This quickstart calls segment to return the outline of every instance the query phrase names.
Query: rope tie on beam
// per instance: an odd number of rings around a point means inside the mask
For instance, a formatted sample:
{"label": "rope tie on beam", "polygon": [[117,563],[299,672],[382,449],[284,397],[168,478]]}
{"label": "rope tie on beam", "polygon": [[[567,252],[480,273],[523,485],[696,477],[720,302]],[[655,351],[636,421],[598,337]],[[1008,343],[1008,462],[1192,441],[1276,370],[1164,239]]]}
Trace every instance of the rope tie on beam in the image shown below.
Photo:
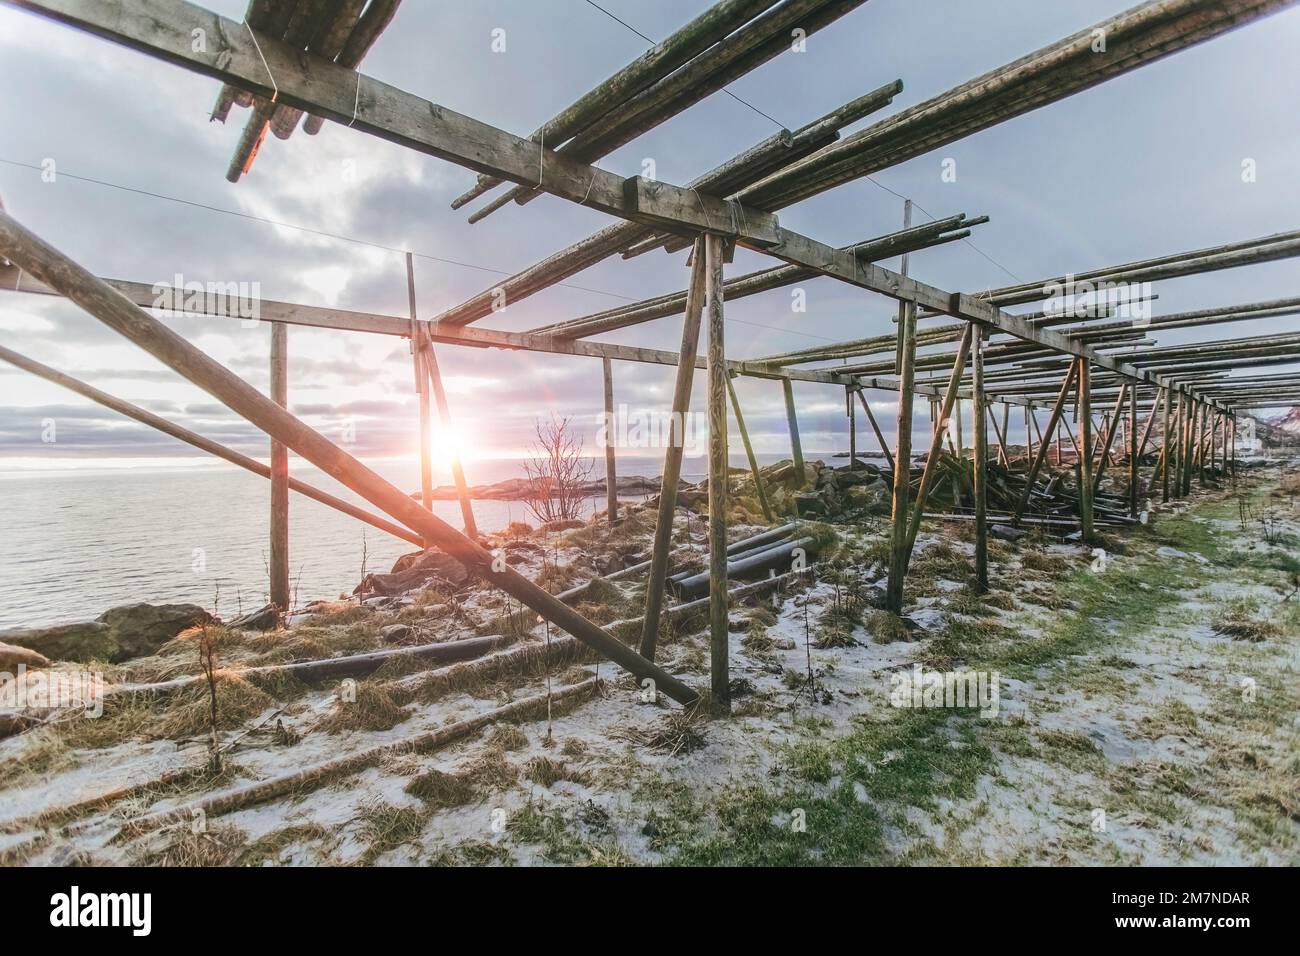
{"label": "rope tie on beam", "polygon": [[276,104],[278,97],[278,86],[261,49],[255,32],[245,19],[244,24],[252,40],[259,57],[267,73],[270,80],[273,92],[269,103]]}
{"label": "rope tie on beam", "polygon": [[352,118],[348,124],[348,128],[352,128],[358,117],[359,107],[359,96],[362,77],[362,73],[358,72],[356,74],[357,81],[354,96],[354,105]]}

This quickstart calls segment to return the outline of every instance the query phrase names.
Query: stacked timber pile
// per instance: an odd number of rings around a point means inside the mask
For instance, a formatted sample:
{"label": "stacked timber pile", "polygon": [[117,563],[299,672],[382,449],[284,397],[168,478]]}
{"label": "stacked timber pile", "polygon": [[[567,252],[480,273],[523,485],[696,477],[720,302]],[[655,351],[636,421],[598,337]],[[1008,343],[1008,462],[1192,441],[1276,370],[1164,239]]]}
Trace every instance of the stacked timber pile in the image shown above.
{"label": "stacked timber pile", "polygon": [[[251,0],[245,18],[247,26],[261,35],[283,41],[297,50],[313,54],[350,69],[356,68],[395,14],[401,0]],[[284,141],[290,137],[302,117],[302,111],[228,86],[223,87],[211,115],[212,120],[224,123],[233,105],[252,109],[227,173],[229,182],[237,182],[251,167],[268,130]],[[303,124],[304,131],[310,135],[318,133],[325,122],[321,117],[309,116]]]}

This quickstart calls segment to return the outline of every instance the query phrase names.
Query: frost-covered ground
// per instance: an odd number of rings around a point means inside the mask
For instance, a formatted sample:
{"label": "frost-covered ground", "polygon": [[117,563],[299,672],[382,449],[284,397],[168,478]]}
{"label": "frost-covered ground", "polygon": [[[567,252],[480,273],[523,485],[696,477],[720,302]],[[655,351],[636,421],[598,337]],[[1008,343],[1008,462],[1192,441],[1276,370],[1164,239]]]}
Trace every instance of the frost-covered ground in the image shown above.
{"label": "frost-covered ground", "polygon": [[[905,620],[872,609],[863,599],[885,556],[880,528],[839,525],[837,551],[812,580],[732,609],[732,715],[687,714],[663,698],[653,701],[612,665],[582,662],[434,684],[420,670],[391,668],[349,687],[223,683],[222,772],[146,786],[163,774],[205,767],[210,750],[201,695],[110,714],[95,729],[57,724],[0,743],[0,844],[7,862],[272,864],[969,863],[1300,863],[1300,682],[1300,595],[1286,600],[1300,569],[1300,512],[1256,478],[1244,530],[1237,496],[1225,489],[1160,511],[1147,529],[1106,539],[1104,568],[1089,548],[1031,538],[992,545],[992,593],[977,597],[966,587],[972,548],[963,525],[928,524],[913,561]],[[416,640],[469,636],[512,608],[487,590],[377,612],[336,607],[279,635],[230,640],[223,666],[271,662],[311,651],[319,656],[369,649],[384,624],[410,623]],[[386,756],[363,770],[225,813],[193,814],[199,800],[440,727],[580,680],[602,677],[599,693],[472,734],[438,750]],[[559,588],[590,575],[617,548],[629,553],[648,541],[648,522],[636,522],[613,537],[595,531],[532,537],[516,567]],[[999,678],[996,715],[959,707],[896,708],[890,694],[919,665],[923,672],[982,672]],[[697,687],[707,686],[708,641],[701,618],[666,631],[658,660]],[[643,596],[632,578],[582,607],[603,624],[634,615]],[[179,645],[117,677],[154,679],[194,671],[188,648]],[[123,787],[134,790],[66,821],[32,820],[42,812]],[[138,836],[122,829],[136,817],[179,807],[181,821]],[[687,552],[703,531],[697,521],[678,535]],[[545,643],[540,628],[521,641]]]}

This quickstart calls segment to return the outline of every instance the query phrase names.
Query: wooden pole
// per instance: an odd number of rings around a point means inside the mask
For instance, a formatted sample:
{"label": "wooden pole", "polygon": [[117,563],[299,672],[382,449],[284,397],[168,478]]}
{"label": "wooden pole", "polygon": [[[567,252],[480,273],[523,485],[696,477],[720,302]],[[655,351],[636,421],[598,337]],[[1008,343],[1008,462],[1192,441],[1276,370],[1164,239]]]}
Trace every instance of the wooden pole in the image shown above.
{"label": "wooden pole", "polygon": [[711,662],[711,694],[713,710],[723,712],[729,711],[729,603],[727,591],[727,509],[728,505],[727,398],[728,373],[725,359],[723,297],[723,242],[720,236],[707,234],[704,239],[708,290],[707,299],[707,321],[708,329],[707,364],[709,432],[709,517],[708,534],[710,554],[709,607]]}
{"label": "wooden pole", "polygon": [[[290,599],[288,527],[288,449],[285,444],[273,439],[270,450],[271,484],[269,566],[269,600],[282,616],[290,611]],[[272,400],[282,409],[287,408],[287,324],[276,322],[271,327],[270,366],[270,386]]]}
{"label": "wooden pole", "polygon": [[[917,302],[899,299],[897,317],[898,322],[895,369],[899,380],[897,411],[896,451],[892,459],[892,477],[890,555],[886,594],[886,608],[896,613],[902,613],[908,549],[908,517],[910,506],[910,477],[916,356]],[[913,202],[909,199],[904,202],[904,229],[911,226]],[[905,253],[901,259],[901,275],[907,275],[910,259]]]}
{"label": "wooden pole", "polygon": [[[994,437],[998,446],[998,461],[1004,466],[1009,466],[1009,458],[1006,450],[1005,439],[1005,428],[1007,424],[1005,415],[1003,425],[1000,429],[992,406],[985,404],[987,414],[986,416],[993,427]],[[1004,405],[1004,409],[1010,407]]]}
{"label": "wooden pole", "polygon": [[450,439],[454,432],[448,401],[445,392],[435,351],[432,342],[426,342],[423,349],[424,366],[427,372],[439,413],[441,424],[448,437],[450,464],[457,491],[465,532],[471,538],[477,539],[478,534],[467,483],[459,452]]}
{"label": "wooden pole", "polygon": [[666,449],[651,567],[646,593],[646,609],[639,648],[641,656],[650,661],[654,659],[668,565],[684,441],[683,431],[689,410],[705,290],[705,253],[703,239],[696,239],[691,256],[692,269],[676,376],[668,445]]}
{"label": "wooden pole", "polygon": [[409,310],[412,332],[411,345],[418,403],[421,498],[426,510],[432,511],[433,493],[431,461],[431,414],[427,372],[425,368],[421,343],[418,331],[418,317],[414,278],[413,254],[406,252],[406,264]]}
{"label": "wooden pole", "polygon": [[757,495],[765,517],[770,522],[775,522],[775,517],[768,499],[757,462],[740,407],[732,376],[728,375],[726,384],[738,428],[746,454],[751,472],[755,485]]}
{"label": "wooden pole", "polygon": [[1035,411],[1028,403],[1024,408],[1024,421],[1026,433],[1026,463],[1027,465],[1034,460],[1034,452],[1033,435],[1031,429],[1031,419],[1034,415]]}
{"label": "wooden pole", "polygon": [[[1070,393],[1078,368],[1077,363],[1071,363],[1050,415],[1045,439],[1041,431],[1038,450],[1031,463],[1027,474],[1025,487],[1020,500],[1014,512],[1013,519],[1017,522],[1025,511],[1033,490],[1033,484],[1046,459],[1050,446],[1050,436],[1060,420]],[[1031,416],[1031,420],[1036,424],[1036,416]]]}
{"label": "wooden pole", "polygon": [[905,572],[923,519],[925,502],[938,466],[942,440],[947,429],[945,424],[951,415],[972,343],[974,323],[967,323],[960,341],[949,382],[941,407],[938,426],[932,439],[915,501],[912,507],[912,517],[908,527],[903,558]]}
{"label": "wooden pole", "polygon": [[865,398],[862,389],[856,389],[859,401],[865,411],[884,457],[891,472],[895,470],[895,459],[886,441],[868,402]]}
{"label": "wooden pole", "polygon": [[1092,473],[1093,440],[1091,410],[1091,375],[1090,364],[1086,358],[1078,358],[1078,388],[1080,443],[1080,474],[1079,497],[1083,541],[1088,544],[1094,540]]}
{"label": "wooden pole", "polygon": [[[67,375],[6,348],[0,345],[0,359],[81,395],[97,403],[267,479],[271,477],[271,467],[260,462]],[[423,546],[423,539],[412,531],[381,518],[290,476],[288,482],[290,489],[417,546]]]}
{"label": "wooden pole", "polygon": [[607,499],[607,521],[612,528],[616,523],[618,506],[616,457],[615,446],[615,419],[612,372],[612,360],[606,356],[602,361],[604,390],[605,438],[605,452]]}
{"label": "wooden pole", "polygon": [[952,419],[953,423],[953,435],[955,446],[955,451],[956,457],[960,460],[964,458],[963,420],[963,400],[958,396],[955,401],[954,410]]}
{"label": "wooden pole", "polygon": [[857,454],[856,445],[856,423],[855,408],[853,400],[853,393],[854,389],[850,386],[845,386],[846,411],[848,422],[849,452],[849,468],[853,469]]}
{"label": "wooden pole", "polygon": [[782,384],[792,451],[792,457],[799,484],[802,488],[806,483],[806,470],[803,455],[791,383],[790,379],[783,379]]}
{"label": "wooden pole", "polygon": [[[1137,422],[1138,385],[1135,381],[1130,388],[1127,427],[1127,436],[1129,444],[1129,507],[1130,517],[1134,518],[1138,517],[1140,471],[1139,466],[1140,449]],[[1151,415],[1155,414],[1154,406]]]}
{"label": "wooden pole", "polygon": [[1104,471],[1111,458],[1111,450],[1113,441],[1118,432],[1125,399],[1128,395],[1130,385],[1122,382],[1120,388],[1113,411],[1105,421],[1105,437],[1096,471],[1093,477],[1092,491],[1096,495]]}
{"label": "wooden pole", "polygon": [[499,566],[492,553],[451,527],[371,469],[187,341],[0,210],[0,253],[223,403],[268,434],[394,518],[435,543],[477,577],[501,588],[548,620],[631,672],[637,678],[653,680],[657,688],[684,705],[698,701],[698,693],[668,672],[648,662],[614,637],[505,564]]}
{"label": "wooden pole", "polygon": [[987,414],[984,390],[984,372],[983,351],[986,335],[984,328],[977,328],[974,333],[972,345],[972,382],[973,468],[975,531],[975,583],[977,592],[982,594],[988,590],[987,479]]}
{"label": "wooden pole", "polygon": [[1160,460],[1162,487],[1162,502],[1167,503],[1170,497],[1170,456],[1171,444],[1173,436],[1171,432],[1171,389],[1165,386],[1162,428],[1163,433],[1161,458]]}

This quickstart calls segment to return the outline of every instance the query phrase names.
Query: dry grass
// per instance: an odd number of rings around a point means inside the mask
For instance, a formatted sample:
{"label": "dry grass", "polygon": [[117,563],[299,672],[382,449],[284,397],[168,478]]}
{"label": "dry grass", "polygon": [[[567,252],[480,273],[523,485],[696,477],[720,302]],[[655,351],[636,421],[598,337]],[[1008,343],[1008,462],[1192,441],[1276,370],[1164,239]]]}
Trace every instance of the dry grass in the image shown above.
{"label": "dry grass", "polygon": [[705,745],[706,740],[703,728],[707,720],[706,708],[702,704],[673,711],[666,715],[654,727],[647,729],[636,728],[616,730],[611,736],[671,756],[689,753]]}
{"label": "dry grass", "polygon": [[530,759],[525,766],[524,771],[526,777],[539,785],[549,788],[559,781],[569,781],[580,784],[589,784],[592,779],[590,773],[582,769],[573,767],[565,762],[540,754]]}
{"label": "dry grass", "polygon": [[513,724],[497,724],[491,730],[487,739],[489,746],[505,751],[514,751],[525,749],[529,743],[528,735],[520,728]]}
{"label": "dry grass", "polygon": [[865,628],[876,643],[892,643],[898,641],[908,641],[913,640],[912,634],[903,619],[896,613],[886,610],[876,610],[866,619]]}
{"label": "dry grass", "polygon": [[331,828],[315,823],[302,823],[287,826],[267,833],[255,840],[240,852],[236,861],[237,865],[248,866],[278,865],[284,862],[283,853],[291,847],[311,843],[321,843],[331,846],[339,840],[337,835]]}
{"label": "dry grass", "polygon": [[233,865],[248,845],[247,832],[232,826],[218,826],[201,833],[193,833],[186,827],[171,832],[172,839],[158,847],[138,849],[133,855],[133,865],[169,868],[213,867]]}
{"label": "dry grass", "polygon": [[363,681],[356,684],[356,701],[338,700],[332,711],[319,722],[316,729],[329,734],[336,734],[351,730],[374,731],[388,730],[409,718],[409,710],[397,702],[387,686],[373,681]]}
{"label": "dry grass", "polygon": [[[102,718],[94,719],[78,716],[57,726],[66,747],[97,749],[116,745],[131,739],[180,739],[207,733],[209,729],[209,703],[207,686],[194,684],[164,698],[129,697],[113,703]],[[275,701],[264,691],[235,674],[217,672],[217,730],[235,730],[274,705]]]}
{"label": "dry grass", "polygon": [[1042,572],[1054,576],[1061,576],[1067,574],[1071,569],[1070,562],[1064,557],[1041,551],[1030,550],[1022,553],[1021,558],[1021,567],[1027,570]]}
{"label": "dry grass", "polygon": [[359,862],[363,865],[372,865],[384,854],[404,845],[415,844],[433,812],[427,807],[398,807],[376,800],[363,807],[357,816],[361,823],[360,836],[368,845]]}
{"label": "dry grass", "polygon": [[405,787],[405,792],[423,801],[426,805],[445,808],[460,806],[470,802],[476,797],[477,793],[472,782],[461,775],[446,773],[435,768],[412,778]]}

